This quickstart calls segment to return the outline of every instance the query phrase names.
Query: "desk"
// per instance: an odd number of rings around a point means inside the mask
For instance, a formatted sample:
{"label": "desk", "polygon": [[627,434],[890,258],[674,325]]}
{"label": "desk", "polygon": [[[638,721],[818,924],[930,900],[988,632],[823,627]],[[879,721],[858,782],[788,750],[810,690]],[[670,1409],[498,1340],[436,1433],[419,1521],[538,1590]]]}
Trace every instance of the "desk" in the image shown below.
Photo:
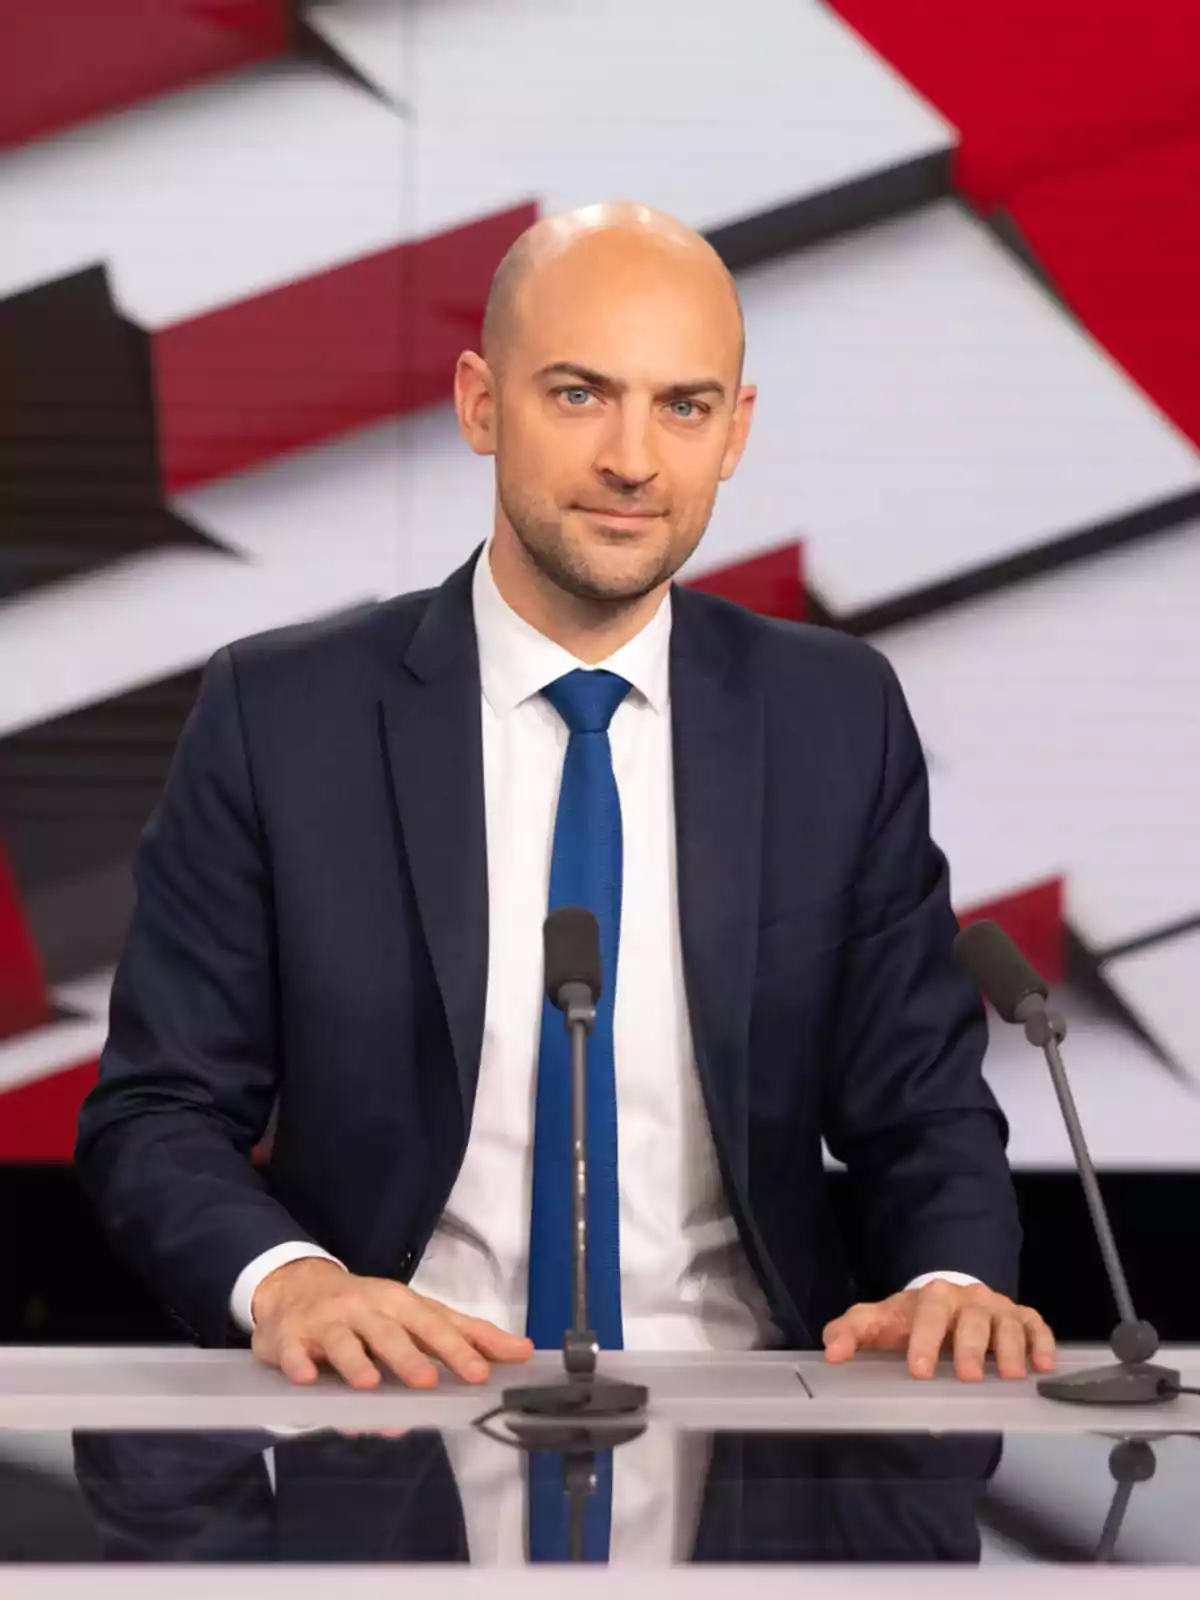
{"label": "desk", "polygon": [[[961,1384],[946,1365],[932,1381],[913,1381],[895,1357],[865,1356],[835,1369],[817,1353],[645,1355],[606,1354],[603,1369],[648,1385],[652,1398],[643,1462],[667,1441],[676,1461],[704,1446],[706,1516],[713,1482],[736,1498],[732,1555],[692,1552],[651,1567],[540,1567],[509,1563],[476,1568],[462,1554],[408,1570],[404,1588],[440,1600],[610,1593],[618,1576],[627,1600],[725,1596],[753,1581],[756,1600],[793,1599],[805,1582],[820,1596],[1009,1596],[1019,1580],[1026,1600],[1063,1595],[1158,1597],[1200,1593],[1200,1398],[1185,1395],[1160,1407],[1089,1410],[1042,1400],[1033,1381]],[[411,1559],[365,1532],[351,1556],[299,1552],[270,1523],[309,1465],[301,1526],[307,1539],[322,1516],[352,1520],[375,1503],[389,1510],[432,1480],[411,1454],[436,1446],[452,1484],[464,1458],[458,1442],[480,1447],[472,1421],[496,1403],[512,1369],[477,1387],[445,1378],[437,1391],[417,1394],[389,1381],[373,1392],[353,1392],[332,1376],[298,1389],[244,1352],[149,1348],[0,1348],[0,1509],[3,1600],[134,1600],[163,1593],[165,1574],[153,1561],[172,1559],[171,1599],[338,1595],[343,1600],[401,1593],[395,1562]],[[1114,1564],[1089,1565],[1116,1495],[1110,1453],[1122,1437],[1151,1455],[1154,1477],[1131,1488]],[[112,1528],[131,1527],[151,1541],[137,1566],[112,1564]],[[1200,1388],[1200,1349],[1173,1348],[1160,1357]],[[1067,1348],[1059,1365],[1071,1369],[1108,1359],[1102,1348]],[[520,1371],[521,1382],[558,1375],[558,1357],[541,1355]],[[250,1566],[241,1563],[247,1527],[265,1544]],[[870,1536],[844,1563],[836,1539],[855,1545],[859,1517]],[[778,1514],[764,1541],[752,1525],[773,1504]],[[615,1453],[628,1483],[638,1443]],[[936,1520],[948,1514],[955,1526],[945,1555]],[[438,1518],[426,1508],[411,1515],[419,1536]],[[253,1500],[258,1521],[228,1523],[230,1503],[242,1518]],[[965,1532],[974,1557],[953,1553]],[[485,1443],[503,1467],[511,1452]]]}
{"label": "desk", "polygon": [[[497,1401],[505,1385],[550,1380],[562,1371],[559,1356],[542,1352],[521,1368],[496,1369],[488,1383],[473,1387],[445,1375],[438,1390],[418,1393],[387,1380],[372,1392],[353,1391],[330,1373],[309,1388],[298,1388],[242,1351],[201,1350],[190,1347],[106,1348],[0,1347],[0,1428],[355,1428],[368,1429],[465,1427]],[[1184,1395],[1161,1407],[1089,1409],[1051,1402],[1036,1394],[1036,1379],[960,1383],[945,1360],[932,1380],[912,1380],[897,1357],[867,1353],[840,1367],[830,1366],[819,1352],[769,1352],[748,1354],[607,1352],[600,1370],[649,1387],[651,1420],[701,1430],[1069,1431],[1153,1432],[1166,1428],[1200,1431],[1200,1397]],[[1184,1384],[1200,1388],[1200,1347],[1160,1351],[1159,1361],[1182,1371]],[[1070,1347],[1060,1352],[1060,1370],[1072,1370],[1112,1360],[1104,1347]]]}

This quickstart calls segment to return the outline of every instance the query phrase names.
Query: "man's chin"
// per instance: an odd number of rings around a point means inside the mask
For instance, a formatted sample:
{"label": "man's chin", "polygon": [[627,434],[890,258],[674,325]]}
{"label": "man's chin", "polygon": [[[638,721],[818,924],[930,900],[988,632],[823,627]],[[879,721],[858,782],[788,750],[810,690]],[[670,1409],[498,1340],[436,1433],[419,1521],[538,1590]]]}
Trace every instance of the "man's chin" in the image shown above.
{"label": "man's chin", "polygon": [[625,569],[605,570],[603,564],[595,563],[582,570],[577,568],[561,574],[556,578],[558,585],[579,599],[601,604],[628,604],[636,601],[659,586],[663,580],[658,565],[648,571],[643,564],[633,570]]}

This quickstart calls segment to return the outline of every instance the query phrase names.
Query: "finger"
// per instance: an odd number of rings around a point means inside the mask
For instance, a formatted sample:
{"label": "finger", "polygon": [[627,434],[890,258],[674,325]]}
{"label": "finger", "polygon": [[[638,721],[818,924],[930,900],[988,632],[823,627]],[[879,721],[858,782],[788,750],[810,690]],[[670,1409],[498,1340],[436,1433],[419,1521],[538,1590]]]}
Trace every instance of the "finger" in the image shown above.
{"label": "finger", "polygon": [[294,1384],[305,1385],[314,1383],[318,1376],[318,1369],[302,1342],[296,1339],[289,1338],[284,1341],[280,1351],[279,1366],[284,1375]]}
{"label": "finger", "polygon": [[849,1311],[828,1323],[823,1330],[822,1338],[827,1360],[834,1363],[850,1359],[858,1349],[863,1321],[859,1313],[862,1308],[853,1306]]}
{"label": "finger", "polygon": [[315,1336],[314,1341],[330,1363],[352,1387],[365,1389],[376,1386],[380,1378],[379,1370],[369,1358],[359,1337],[345,1322],[330,1325]]}
{"label": "finger", "polygon": [[436,1387],[438,1380],[437,1370],[406,1329],[385,1314],[377,1312],[365,1312],[355,1325],[375,1356],[381,1361],[408,1387],[427,1389]]}
{"label": "finger", "polygon": [[984,1365],[991,1342],[993,1327],[993,1312],[983,1305],[967,1304],[960,1309],[954,1327],[954,1357],[956,1373],[960,1380],[981,1381],[984,1375]]}
{"label": "finger", "polygon": [[993,1339],[998,1374],[1003,1378],[1010,1379],[1027,1377],[1027,1365],[1026,1361],[1027,1343],[1026,1328],[1020,1317],[1014,1314],[1001,1316],[996,1326]]}
{"label": "finger", "polygon": [[479,1351],[435,1304],[418,1300],[404,1315],[404,1326],[411,1339],[423,1350],[439,1358],[449,1370],[465,1381],[473,1383],[484,1382],[490,1375],[490,1365]]}
{"label": "finger", "polygon": [[1032,1364],[1037,1371],[1048,1372],[1055,1369],[1057,1358],[1057,1344],[1053,1332],[1038,1312],[1031,1307],[1019,1307],[1019,1311],[1031,1353]]}
{"label": "finger", "polygon": [[949,1292],[942,1286],[932,1284],[918,1292],[912,1319],[908,1348],[908,1369],[914,1377],[932,1377],[952,1320],[953,1304]]}
{"label": "finger", "polygon": [[453,1325],[486,1357],[498,1362],[524,1362],[532,1356],[534,1348],[533,1341],[527,1337],[511,1333],[486,1320],[447,1310],[446,1314]]}
{"label": "finger", "polygon": [[822,1333],[827,1361],[835,1363],[850,1359],[859,1349],[873,1341],[884,1321],[883,1307],[876,1303],[859,1303],[828,1324]]}

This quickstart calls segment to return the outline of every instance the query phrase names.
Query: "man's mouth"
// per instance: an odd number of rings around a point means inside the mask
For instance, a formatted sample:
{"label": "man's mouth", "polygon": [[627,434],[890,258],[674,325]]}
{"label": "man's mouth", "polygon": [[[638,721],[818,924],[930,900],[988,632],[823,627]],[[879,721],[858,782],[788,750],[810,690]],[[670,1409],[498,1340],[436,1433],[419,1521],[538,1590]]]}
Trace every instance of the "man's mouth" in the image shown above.
{"label": "man's mouth", "polygon": [[662,513],[641,511],[637,512],[621,511],[584,506],[579,508],[591,517],[615,527],[627,528],[636,530],[644,527],[659,517]]}

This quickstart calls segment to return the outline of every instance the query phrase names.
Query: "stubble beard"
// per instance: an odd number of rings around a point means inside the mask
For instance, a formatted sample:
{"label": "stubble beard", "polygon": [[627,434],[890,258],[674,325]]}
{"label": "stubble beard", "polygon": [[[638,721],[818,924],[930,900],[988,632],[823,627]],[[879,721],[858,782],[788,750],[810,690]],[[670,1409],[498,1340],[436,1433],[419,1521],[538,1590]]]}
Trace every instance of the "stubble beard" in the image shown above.
{"label": "stubble beard", "polygon": [[594,605],[625,606],[634,603],[673,577],[691,550],[690,546],[678,558],[673,547],[666,547],[649,566],[631,570],[622,578],[602,577],[596,573],[586,554],[572,547],[561,518],[546,517],[518,504],[501,490],[499,497],[505,515],[529,561],[544,579],[574,598]]}

